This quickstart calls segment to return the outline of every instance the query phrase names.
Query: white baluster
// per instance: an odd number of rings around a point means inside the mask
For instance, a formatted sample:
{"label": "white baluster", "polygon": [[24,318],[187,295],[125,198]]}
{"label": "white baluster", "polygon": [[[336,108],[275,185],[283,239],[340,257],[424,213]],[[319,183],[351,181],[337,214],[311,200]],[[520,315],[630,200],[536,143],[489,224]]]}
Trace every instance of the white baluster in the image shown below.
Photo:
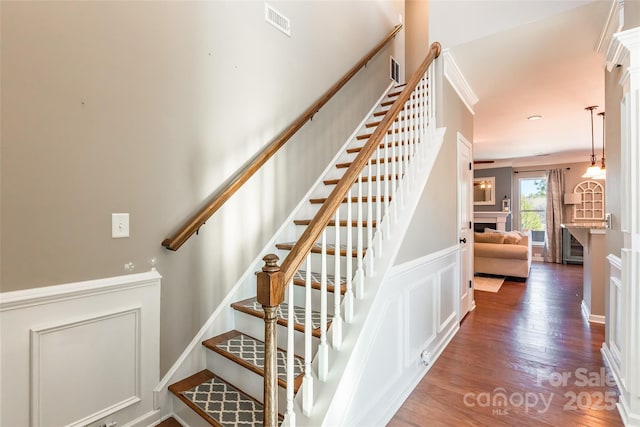
{"label": "white baluster", "polygon": [[415,166],[416,158],[416,139],[418,136],[416,132],[416,125],[418,110],[418,100],[417,93],[418,89],[416,87],[411,94],[411,145],[409,162],[411,166],[414,171],[411,175],[411,183],[414,184],[416,179]]}
{"label": "white baluster", "polygon": [[410,99],[405,104],[405,116],[404,137],[405,141],[404,148],[404,159],[400,161],[405,165],[403,166],[404,170],[406,179],[404,180],[406,184],[404,185],[406,186],[404,190],[407,191],[407,196],[409,193],[409,189],[410,173],[408,160],[409,152],[410,136],[409,132],[410,112],[410,105],[409,107]]}
{"label": "white baluster", "polygon": [[358,208],[357,219],[357,266],[356,275],[358,276],[358,280],[356,284],[356,289],[355,296],[361,300],[363,297],[364,286],[363,251],[364,253],[363,244],[363,217],[362,194],[362,174],[358,178],[358,189],[357,204]]}
{"label": "white baluster", "polygon": [[[420,107],[420,142],[426,142],[425,137],[427,133],[427,120],[426,116],[427,112],[427,75],[426,72],[422,80],[422,103]],[[424,150],[424,143],[421,148],[422,153],[424,154],[425,148]]]}
{"label": "white baluster", "polygon": [[[400,172],[396,172],[396,161],[394,160],[391,164],[391,198],[397,201],[393,205],[392,218],[393,216],[393,223],[396,224],[398,215],[397,214],[397,206],[398,204],[396,192],[398,183],[399,181],[398,177]],[[392,159],[395,159],[397,155],[396,145],[399,144],[399,139],[398,128],[397,123],[399,123],[399,116],[398,119],[392,123],[392,138],[391,155]],[[391,227],[388,227],[387,234],[390,236]]]}
{"label": "white baluster", "polygon": [[[385,162],[384,173],[384,191],[384,214],[383,216],[385,225],[384,234],[384,238],[387,239],[390,237],[389,229],[390,217],[389,210],[390,202],[391,198],[389,188],[389,172],[390,174],[389,162]],[[386,136],[384,144],[384,157],[388,159],[389,157],[389,143],[392,143],[393,137]],[[377,226],[382,234],[382,226],[379,222]],[[393,125],[391,129],[393,136]]]}
{"label": "white baluster", "polygon": [[368,259],[367,268],[367,275],[373,275],[374,267],[373,239],[373,230],[372,226],[373,218],[373,197],[372,173],[373,167],[371,158],[369,158],[368,167],[368,183],[367,188],[368,188],[367,211],[367,251],[371,252]]}
{"label": "white baluster", "polygon": [[295,355],[294,348],[294,286],[292,280],[288,285],[288,310],[287,345],[286,378],[287,414],[289,418],[289,425],[295,427],[296,421],[296,415],[294,409],[294,359]]}
{"label": "white baluster", "polygon": [[328,359],[327,330],[327,261],[326,238],[326,229],[322,231],[321,244],[321,290],[320,333],[320,342],[318,350],[319,355],[318,372],[319,381],[326,381],[328,373]]}
{"label": "white baluster", "polygon": [[[334,315],[331,326],[332,330],[332,340],[333,348],[338,349],[340,348],[342,340],[342,334],[341,301],[341,285],[340,268],[341,258],[340,225],[340,218],[339,214],[340,208],[337,208],[335,215],[335,243],[336,249],[334,259]],[[351,254],[348,251],[345,255],[347,260]]]}
{"label": "white baluster", "polygon": [[312,356],[312,306],[311,294],[312,290],[311,283],[311,254],[309,253],[306,258],[305,296],[305,307],[304,350],[304,360],[305,366],[303,382],[303,412],[306,416],[310,415],[313,405],[313,380],[311,364]]}
{"label": "white baluster", "polygon": [[435,118],[436,120],[435,106],[437,101],[437,97],[435,84],[433,63],[429,68],[428,72],[429,76],[428,78],[430,87],[429,92],[430,96],[429,97],[429,122],[428,124],[431,132],[434,133],[436,124]]}
{"label": "white baluster", "polygon": [[347,196],[347,227],[346,231],[347,235],[346,248],[346,285],[344,309],[345,323],[352,323],[353,319],[353,302],[354,302],[352,286],[352,274],[353,276],[352,267],[353,258],[352,255],[353,251],[352,232],[352,205],[351,201],[352,197],[352,190],[350,189]]}
{"label": "white baluster", "polygon": [[420,111],[419,134],[420,135],[419,142],[419,149],[420,157],[422,160],[422,154],[424,151],[425,124],[425,118],[426,96],[426,90],[425,92],[426,82],[424,75],[421,80],[420,93]]}
{"label": "white baluster", "polygon": [[400,125],[399,132],[400,144],[398,148],[398,164],[400,180],[399,179],[398,190],[399,195],[400,208],[404,207],[404,185],[405,165],[402,159],[404,152],[406,141],[406,137],[404,132],[404,128],[406,121],[406,110],[401,110],[400,115],[402,118]]}
{"label": "white baluster", "polygon": [[[378,144],[376,151],[377,160],[376,171],[376,217],[377,227],[380,225],[382,216],[382,205],[384,198],[381,189],[382,169],[380,161],[381,157],[381,151]],[[382,232],[377,232],[376,235],[375,255],[379,258],[382,254]],[[384,164],[387,165],[388,163],[388,158],[384,158]],[[383,143],[386,144],[387,134],[383,139]],[[370,227],[373,229],[373,222]]]}

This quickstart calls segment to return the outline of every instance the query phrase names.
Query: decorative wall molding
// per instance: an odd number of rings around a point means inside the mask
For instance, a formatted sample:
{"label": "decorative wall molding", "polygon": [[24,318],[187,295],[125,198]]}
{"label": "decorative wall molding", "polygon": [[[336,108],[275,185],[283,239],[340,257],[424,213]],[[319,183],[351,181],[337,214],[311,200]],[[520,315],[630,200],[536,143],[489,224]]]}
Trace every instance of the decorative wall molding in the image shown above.
{"label": "decorative wall molding", "polygon": [[[32,426],[65,425],[80,427],[101,419],[136,403],[141,401],[141,337],[140,330],[141,306],[129,309],[78,319],[72,319],[51,325],[31,329],[31,402]],[[108,393],[101,387],[88,386],[95,385],[114,384],[113,390]],[[76,344],[76,352],[68,352],[65,343]],[[67,374],[78,370],[84,375],[75,377]],[[73,408],[63,404],[71,399],[75,403]],[[115,373],[120,380],[110,382]],[[78,343],[83,343],[82,349],[77,348]],[[64,408],[62,415],[57,408]],[[117,350],[118,358],[112,357]],[[59,391],[69,390],[66,394]],[[74,414],[80,418],[73,419]]]}
{"label": "decorative wall molding", "polygon": [[94,423],[137,426],[155,424],[161,415],[153,409],[153,388],[159,381],[160,274],[154,270],[150,272],[0,294],[0,357],[3,361],[1,387],[12,392],[0,394],[0,425],[30,425],[35,427],[49,425],[83,426]]}
{"label": "decorative wall molding", "polygon": [[69,284],[58,285],[42,287],[25,290],[0,293],[0,312],[8,310],[24,308],[39,305],[58,302],[95,295],[146,286],[153,286],[157,285],[162,276],[154,269],[148,272],[73,283]]}
{"label": "decorative wall molding", "polygon": [[450,50],[448,49],[443,49],[442,55],[444,66],[444,75],[472,115],[476,115],[473,109],[474,106],[479,100],[477,96],[466,79],[456,62]]}
{"label": "decorative wall molding", "polygon": [[[389,420],[439,357],[459,329],[458,314],[459,289],[458,282],[459,269],[458,244],[411,262],[396,266],[386,277],[372,311],[378,314],[374,325],[370,325],[374,338],[364,353],[366,357],[358,358],[359,372],[353,379],[355,386],[345,403],[348,409],[337,425],[362,425],[383,424]],[[384,372],[380,372],[381,365],[385,367]]]}
{"label": "decorative wall molding", "polygon": [[[620,392],[618,408],[622,419],[625,425],[640,425],[640,338],[637,327],[640,323],[640,293],[636,290],[640,279],[640,108],[640,27],[613,34],[615,50],[624,68],[620,82],[623,88],[623,97],[621,101],[621,176],[622,180],[620,188],[621,210],[621,230],[623,234],[623,243],[620,253],[621,262],[609,255],[610,267],[609,297],[606,309],[608,319],[614,316],[619,327],[617,331],[609,327],[605,344],[602,349],[603,356],[612,370]],[[616,347],[619,348],[619,364],[616,358]],[[613,290],[619,293],[615,298],[611,298]]]}
{"label": "decorative wall molding", "polygon": [[615,46],[614,34],[620,32],[623,26],[623,12],[624,10],[622,2],[615,0],[611,0],[611,5],[608,17],[603,27],[600,38],[596,46],[595,51],[599,53],[603,53],[605,57],[605,65],[608,71],[611,71],[615,65],[619,64],[620,56],[621,53],[619,48]]}

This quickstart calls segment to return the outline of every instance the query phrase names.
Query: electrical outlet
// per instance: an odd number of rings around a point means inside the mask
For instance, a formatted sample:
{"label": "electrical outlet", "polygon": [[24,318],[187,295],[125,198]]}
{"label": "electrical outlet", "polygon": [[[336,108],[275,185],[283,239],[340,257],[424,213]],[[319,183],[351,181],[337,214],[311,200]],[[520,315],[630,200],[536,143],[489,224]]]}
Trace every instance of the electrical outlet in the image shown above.
{"label": "electrical outlet", "polygon": [[129,227],[129,213],[112,213],[112,238],[125,238],[129,237],[130,228]]}

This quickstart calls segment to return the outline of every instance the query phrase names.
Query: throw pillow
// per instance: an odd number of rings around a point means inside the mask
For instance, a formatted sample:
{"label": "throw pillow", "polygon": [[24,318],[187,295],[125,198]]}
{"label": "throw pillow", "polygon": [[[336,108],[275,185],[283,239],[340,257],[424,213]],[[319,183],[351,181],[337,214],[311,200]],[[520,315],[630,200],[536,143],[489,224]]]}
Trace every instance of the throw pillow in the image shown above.
{"label": "throw pillow", "polygon": [[504,244],[519,244],[522,239],[522,235],[517,231],[504,232],[488,228],[484,228],[485,233],[500,234],[504,236]]}
{"label": "throw pillow", "polygon": [[503,244],[505,239],[503,235],[499,233],[481,233],[475,232],[474,235],[475,242],[482,243],[490,243]]}

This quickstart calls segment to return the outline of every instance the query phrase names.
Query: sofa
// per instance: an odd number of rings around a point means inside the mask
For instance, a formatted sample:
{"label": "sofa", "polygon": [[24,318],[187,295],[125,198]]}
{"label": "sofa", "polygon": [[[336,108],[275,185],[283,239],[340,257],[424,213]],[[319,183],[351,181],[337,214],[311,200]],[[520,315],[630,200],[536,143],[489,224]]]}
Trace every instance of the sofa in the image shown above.
{"label": "sofa", "polygon": [[484,233],[474,232],[474,272],[478,273],[514,277],[526,279],[529,274],[532,256],[531,235],[530,231],[522,232],[517,231],[503,232],[490,229],[485,229]]}

